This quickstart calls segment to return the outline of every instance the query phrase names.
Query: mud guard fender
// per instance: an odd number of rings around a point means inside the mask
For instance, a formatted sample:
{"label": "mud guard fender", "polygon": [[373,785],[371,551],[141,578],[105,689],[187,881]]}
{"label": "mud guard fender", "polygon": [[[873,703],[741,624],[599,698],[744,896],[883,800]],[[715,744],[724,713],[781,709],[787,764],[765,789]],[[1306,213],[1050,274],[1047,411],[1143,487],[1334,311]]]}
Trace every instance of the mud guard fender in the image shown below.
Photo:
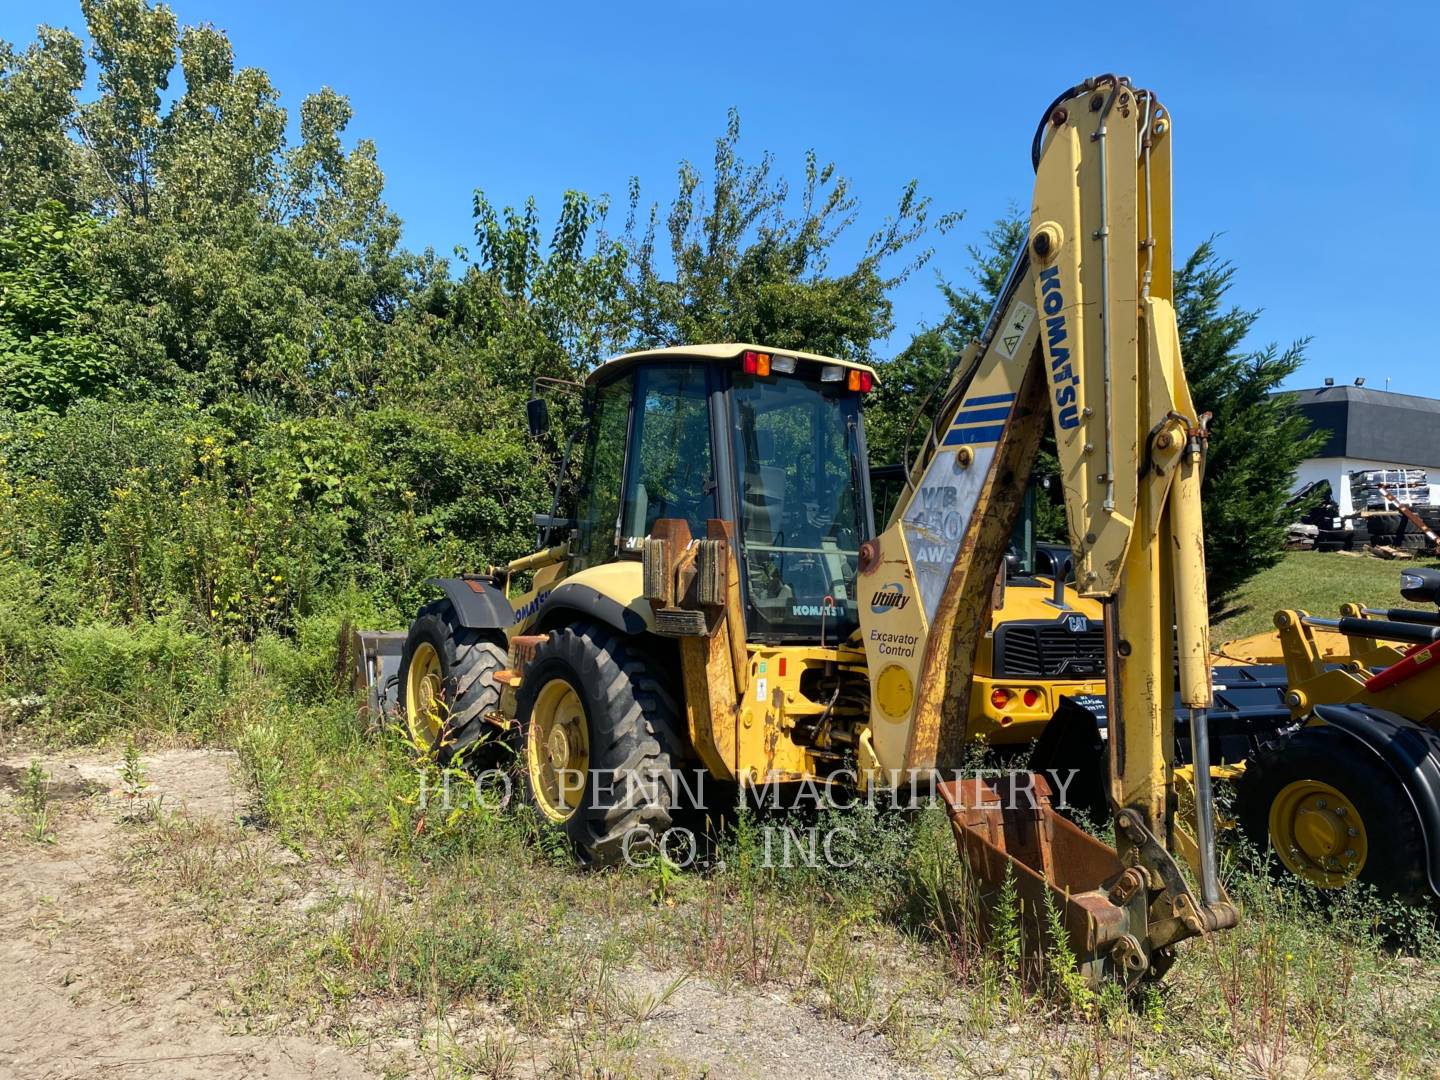
{"label": "mud guard fender", "polygon": [[631,635],[643,634],[649,629],[648,602],[637,596],[631,603],[622,603],[620,599],[587,582],[579,580],[566,580],[550,591],[538,611],[535,625],[537,630],[543,631],[573,621],[575,617],[595,620],[622,634]]}
{"label": "mud guard fender", "polygon": [[506,631],[515,621],[515,615],[504,593],[486,580],[469,577],[431,579],[428,583],[441,589],[454,606],[460,625],[467,629],[494,630]]}
{"label": "mud guard fender", "polygon": [[1322,705],[1314,707],[1314,715],[1318,720],[1350,737],[1360,747],[1378,757],[1392,773],[1414,806],[1424,841],[1427,876],[1432,892],[1440,897],[1440,735],[1392,712],[1359,706]]}

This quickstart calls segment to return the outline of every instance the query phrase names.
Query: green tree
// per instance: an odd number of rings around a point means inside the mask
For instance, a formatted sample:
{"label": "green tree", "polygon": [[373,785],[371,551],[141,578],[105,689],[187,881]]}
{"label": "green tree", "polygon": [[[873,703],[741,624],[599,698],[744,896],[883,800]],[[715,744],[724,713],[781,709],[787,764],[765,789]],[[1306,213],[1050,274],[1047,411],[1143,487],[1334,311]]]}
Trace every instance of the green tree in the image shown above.
{"label": "green tree", "polygon": [[77,107],[77,93],[83,84],[85,68],[83,46],[72,33],[41,26],[35,42],[18,54],[9,43],[0,41],[0,207],[26,212],[48,201],[57,201],[70,210],[80,210],[85,197],[83,152],[68,135]]}
{"label": "green tree", "polygon": [[155,179],[166,217],[193,222],[214,221],[241,205],[274,200],[281,181],[280,170],[286,115],[265,72],[252,68],[234,72],[232,47],[224,34],[210,27],[186,27],[179,37],[179,62],[186,89],[159,125],[154,152]]}
{"label": "green tree", "polygon": [[518,211],[509,206],[498,212],[479,189],[474,194],[474,227],[477,257],[455,294],[454,317],[471,343],[501,357],[507,377],[524,381],[539,375],[575,378],[624,346],[630,338],[624,308],[625,250],[603,229],[609,202],[575,191],[566,191],[548,246],[542,244],[538,209],[531,198]]}
{"label": "green tree", "polygon": [[10,408],[60,411],[78,397],[107,394],[117,371],[112,352],[91,327],[87,313],[95,291],[87,255],[97,227],[88,216],[68,212],[58,201],[50,201],[31,211],[0,217],[0,405]]}
{"label": "green tree", "polygon": [[952,370],[958,355],[946,326],[922,329],[897,356],[878,365],[878,386],[866,404],[865,427],[867,450],[872,465],[886,465],[912,461],[926,433],[926,423]]}
{"label": "green tree", "polygon": [[744,338],[869,360],[892,325],[889,290],[930,256],[921,244],[934,215],[911,183],[856,257],[832,267],[836,241],[858,222],[859,208],[842,176],[811,154],[795,197],[768,157],[750,165],[739,157],[739,122],[732,116],[706,175],[686,164],[667,210],[641,206],[639,181],[631,183],[628,227],[617,236],[606,229],[607,201],[568,191],[553,229],[543,232],[534,201],[500,209],[475,192],[475,243],[454,274],[444,258],[402,250],[374,144],[347,136],[352,110],[343,95],[324,87],[289,112],[263,69],[237,67],[229,40],[212,26],[182,26],[168,7],[145,0],[81,0],[91,51],[72,34],[42,29],[28,48],[0,47],[0,544],[74,617],[145,619],[173,614],[241,636],[292,628],[325,596],[356,584],[384,606],[413,610],[426,578],[521,553],[533,539],[530,514],[548,504],[549,473],[525,432],[523,402],[533,375],[581,376],[603,358],[636,346]]}
{"label": "green tree", "polygon": [[1193,397],[1199,409],[1213,413],[1204,487],[1204,521],[1211,606],[1219,608],[1240,584],[1279,561],[1292,512],[1284,505],[1300,462],[1313,453],[1319,441],[1288,397],[1275,391],[1303,364],[1307,339],[1299,339],[1283,350],[1271,342],[1257,351],[1246,351],[1245,340],[1261,312],[1227,304],[1236,268],[1216,253],[1212,239],[1202,243],[1175,274],[1175,299],[1182,354]]}
{"label": "green tree", "polygon": [[970,262],[969,273],[975,283],[971,286],[957,287],[942,280],[940,287],[950,309],[943,327],[953,348],[958,352],[981,334],[1017,255],[1028,234],[1028,221],[1012,204],[1003,215],[994,221],[982,234],[982,243],[967,246]]}
{"label": "green tree", "polygon": [[[931,227],[932,204],[913,180],[903,189],[894,212],[870,235],[856,263],[836,273],[830,266],[834,245],[858,220],[858,203],[833,163],[821,164],[814,152],[808,153],[797,213],[793,213],[789,183],[775,176],[770,154],[749,165],[739,154],[740,122],[732,109],[725,133],[717,139],[708,188],[692,163],[680,163],[677,191],[665,217],[663,255],[658,205],[641,208],[639,181],[632,181],[625,240],[629,255],[628,300],[638,345],[655,346],[708,341],[747,341],[873,362],[875,345],[894,329],[889,291],[929,260],[932,251],[916,247]],[[933,223],[943,232],[959,217],[945,213]]]}
{"label": "green tree", "polygon": [[150,6],[145,0],[82,0],[81,6],[92,41],[91,56],[96,61],[99,97],[79,108],[77,123],[85,144],[102,173],[103,202],[132,216],[148,216],[157,179],[155,158],[161,131],[159,109],[175,60],[178,27],[173,12],[163,5]]}

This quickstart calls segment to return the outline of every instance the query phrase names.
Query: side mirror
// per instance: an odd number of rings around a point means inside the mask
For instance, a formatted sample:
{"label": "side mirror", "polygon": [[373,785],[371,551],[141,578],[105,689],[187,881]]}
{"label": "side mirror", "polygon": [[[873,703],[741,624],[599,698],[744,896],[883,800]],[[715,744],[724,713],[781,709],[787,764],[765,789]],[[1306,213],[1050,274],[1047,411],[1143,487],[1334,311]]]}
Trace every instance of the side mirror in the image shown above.
{"label": "side mirror", "polygon": [[547,404],[543,399],[536,397],[527,400],[527,417],[530,437],[537,439],[548,432],[550,427],[550,418]]}
{"label": "side mirror", "polygon": [[1406,600],[1422,602],[1428,601],[1440,604],[1440,571],[1429,569],[1418,569],[1402,571],[1400,577],[1400,593]]}

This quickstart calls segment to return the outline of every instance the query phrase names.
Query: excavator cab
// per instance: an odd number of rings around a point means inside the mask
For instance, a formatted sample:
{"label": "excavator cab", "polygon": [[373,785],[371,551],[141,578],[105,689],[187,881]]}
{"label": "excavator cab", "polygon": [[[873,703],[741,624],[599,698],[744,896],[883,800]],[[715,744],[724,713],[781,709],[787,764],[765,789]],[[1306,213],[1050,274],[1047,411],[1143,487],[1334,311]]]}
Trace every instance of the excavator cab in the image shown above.
{"label": "excavator cab", "polygon": [[749,641],[776,644],[844,641],[858,628],[855,591],[860,546],[873,532],[861,404],[875,380],[872,369],[812,355],[737,345],[668,349],[620,357],[598,369],[587,388],[588,429],[578,481],[570,567],[572,573],[618,560],[641,560],[644,541],[660,521],[683,522],[693,537],[703,535],[713,519],[733,527]]}

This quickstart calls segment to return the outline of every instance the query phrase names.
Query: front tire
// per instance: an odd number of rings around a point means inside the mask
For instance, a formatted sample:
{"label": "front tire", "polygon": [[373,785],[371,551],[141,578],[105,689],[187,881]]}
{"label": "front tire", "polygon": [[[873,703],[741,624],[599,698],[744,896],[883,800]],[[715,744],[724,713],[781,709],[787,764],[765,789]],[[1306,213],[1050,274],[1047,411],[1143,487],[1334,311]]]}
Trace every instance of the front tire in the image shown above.
{"label": "front tire", "polygon": [[1262,752],[1249,764],[1237,788],[1237,813],[1246,835],[1262,850],[1273,849],[1285,871],[1321,889],[1338,889],[1356,881],[1402,899],[1416,899],[1426,892],[1426,857],[1421,828],[1412,804],[1391,771],[1339,730],[1321,725],[1303,728]]}
{"label": "front tire", "polygon": [[552,631],[525,668],[517,699],[517,718],[524,736],[524,785],[545,827],[563,835],[582,863],[606,867],[656,850],[671,822],[676,800],[679,716],[675,700],[662,683],[653,660],[633,641],[597,625],[583,624]]}
{"label": "front tire", "polygon": [[452,602],[442,598],[423,607],[410,627],[402,653],[399,678],[402,695],[402,711],[411,740],[421,749],[434,753],[441,764],[462,764],[473,769],[487,767],[500,761],[506,746],[487,719],[499,706],[500,688],[493,677],[508,664],[508,654],[504,646],[483,631],[462,627]]}

